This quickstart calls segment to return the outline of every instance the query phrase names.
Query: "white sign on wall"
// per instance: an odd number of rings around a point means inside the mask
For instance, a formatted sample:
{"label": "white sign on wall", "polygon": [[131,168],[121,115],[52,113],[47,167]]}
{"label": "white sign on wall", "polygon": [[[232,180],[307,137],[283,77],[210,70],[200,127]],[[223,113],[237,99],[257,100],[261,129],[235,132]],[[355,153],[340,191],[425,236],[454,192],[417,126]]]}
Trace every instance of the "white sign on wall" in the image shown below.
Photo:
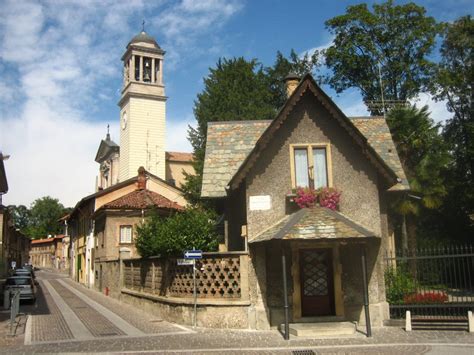
{"label": "white sign on wall", "polygon": [[271,209],[271,199],[270,195],[262,195],[260,196],[250,196],[249,199],[249,211],[267,210]]}

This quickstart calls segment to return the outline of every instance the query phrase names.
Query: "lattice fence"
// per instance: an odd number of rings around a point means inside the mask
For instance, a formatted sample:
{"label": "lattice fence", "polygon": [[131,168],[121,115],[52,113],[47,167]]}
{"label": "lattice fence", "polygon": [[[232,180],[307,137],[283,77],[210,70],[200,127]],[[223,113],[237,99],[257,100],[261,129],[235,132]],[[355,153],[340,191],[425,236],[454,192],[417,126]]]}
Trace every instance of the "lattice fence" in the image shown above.
{"label": "lattice fence", "polygon": [[[137,259],[124,261],[123,276],[123,286],[128,289],[142,292],[167,296],[189,298],[193,297],[193,275],[192,266],[178,266],[175,259]],[[238,299],[242,296],[241,273],[241,258],[247,255],[214,253],[196,262],[197,297],[201,298],[224,299]]]}

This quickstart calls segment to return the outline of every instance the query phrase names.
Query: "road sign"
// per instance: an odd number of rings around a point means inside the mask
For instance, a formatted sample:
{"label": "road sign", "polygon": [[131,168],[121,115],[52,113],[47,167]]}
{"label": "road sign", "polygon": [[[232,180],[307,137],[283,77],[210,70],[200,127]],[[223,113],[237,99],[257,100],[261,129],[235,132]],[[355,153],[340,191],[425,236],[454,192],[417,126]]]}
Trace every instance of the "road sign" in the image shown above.
{"label": "road sign", "polygon": [[194,263],[194,260],[192,259],[177,259],[177,265],[181,266],[186,265],[190,265],[191,267]]}
{"label": "road sign", "polygon": [[187,259],[202,259],[202,251],[200,250],[187,250],[189,251],[185,251],[184,256]]}

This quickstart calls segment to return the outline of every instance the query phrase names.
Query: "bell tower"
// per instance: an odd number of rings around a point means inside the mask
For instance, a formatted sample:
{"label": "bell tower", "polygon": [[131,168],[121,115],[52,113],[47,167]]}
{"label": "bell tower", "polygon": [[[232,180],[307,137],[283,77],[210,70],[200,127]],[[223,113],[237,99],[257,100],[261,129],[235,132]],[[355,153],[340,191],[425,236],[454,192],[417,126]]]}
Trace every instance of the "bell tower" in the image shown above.
{"label": "bell tower", "polygon": [[120,151],[119,180],[123,181],[136,175],[137,169],[142,166],[151,173],[165,180],[165,135],[166,103],[165,88],[163,82],[163,59],[165,53],[154,39],[143,30],[130,41],[122,58],[124,64],[123,73],[123,85],[121,98],[118,104],[120,108]]}

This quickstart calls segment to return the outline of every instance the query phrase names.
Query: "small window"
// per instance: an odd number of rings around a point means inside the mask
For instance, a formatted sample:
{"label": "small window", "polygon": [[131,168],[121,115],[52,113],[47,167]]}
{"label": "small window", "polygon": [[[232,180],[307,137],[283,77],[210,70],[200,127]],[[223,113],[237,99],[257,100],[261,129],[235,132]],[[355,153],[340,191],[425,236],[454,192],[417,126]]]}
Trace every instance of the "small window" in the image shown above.
{"label": "small window", "polygon": [[292,182],[293,188],[300,187],[308,187],[316,189],[332,185],[329,178],[329,172],[330,168],[329,163],[329,145],[313,144],[315,145],[301,145],[291,146],[292,172]]}
{"label": "small window", "polygon": [[120,243],[131,243],[132,241],[132,226],[120,226]]}

